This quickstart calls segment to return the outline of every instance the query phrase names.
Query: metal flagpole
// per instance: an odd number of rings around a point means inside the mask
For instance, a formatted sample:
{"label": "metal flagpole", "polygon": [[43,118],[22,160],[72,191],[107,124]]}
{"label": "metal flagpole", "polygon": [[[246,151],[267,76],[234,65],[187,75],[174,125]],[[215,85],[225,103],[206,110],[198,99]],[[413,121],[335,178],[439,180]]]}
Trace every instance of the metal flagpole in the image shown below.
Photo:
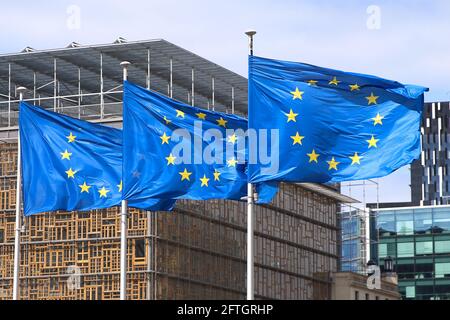
{"label": "metal flagpole", "polygon": [[[127,292],[127,231],[128,201],[123,200],[121,206],[121,240],[120,263],[120,300],[126,300]],[[127,81],[128,75],[128,68],[131,63],[127,61],[125,61],[120,64],[123,68],[123,82]]]}
{"label": "metal flagpole", "polygon": [[[248,194],[247,199],[248,203],[247,210],[247,223],[248,227],[247,228],[247,300],[254,300],[255,295],[254,294],[254,235],[255,216],[254,215],[254,189],[252,184],[248,184]],[[249,37],[249,54],[253,56],[253,38],[257,31],[252,30],[248,30],[245,34]]]}
{"label": "metal flagpole", "polygon": [[[14,262],[13,285],[13,300],[19,300],[19,287],[20,265],[20,247],[21,225],[21,210],[22,176],[21,151],[20,134],[20,130],[18,130],[18,143],[17,166],[17,173],[16,196],[16,215],[15,232],[14,255]],[[20,96],[20,101],[23,101],[23,95],[26,90],[23,86],[16,89]]]}

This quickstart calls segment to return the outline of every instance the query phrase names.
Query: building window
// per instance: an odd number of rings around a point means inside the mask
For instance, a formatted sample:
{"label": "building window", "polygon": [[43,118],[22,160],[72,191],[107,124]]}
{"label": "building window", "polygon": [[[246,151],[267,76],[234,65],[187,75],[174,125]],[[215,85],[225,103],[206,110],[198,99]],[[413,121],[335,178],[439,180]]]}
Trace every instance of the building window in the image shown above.
{"label": "building window", "polygon": [[382,243],[378,245],[378,252],[379,258],[384,258],[388,256],[387,251],[388,249],[387,248],[388,244]]}
{"label": "building window", "polygon": [[414,299],[416,297],[415,288],[414,286],[409,286],[411,287],[406,287],[406,298],[410,299]]}
{"label": "building window", "polygon": [[435,277],[438,278],[450,278],[450,263],[436,263],[435,266]]}
{"label": "building window", "polygon": [[355,300],[359,300],[359,291],[355,291],[354,294],[354,296]]}
{"label": "building window", "polygon": [[414,223],[411,219],[411,221],[398,221],[396,224],[396,230],[398,235],[413,235],[414,233]]}
{"label": "building window", "polygon": [[379,253],[378,251],[379,258],[385,258],[389,256],[391,257],[395,257],[396,255],[396,244],[395,242],[393,243],[380,243],[378,247]]}
{"label": "building window", "polygon": [[433,225],[432,218],[432,214],[431,210],[429,211],[423,212],[423,210],[416,210],[414,214],[414,224],[415,234],[431,234],[432,232]]}
{"label": "building window", "polygon": [[380,236],[385,236],[396,235],[395,215],[391,213],[387,214],[383,213],[380,213],[377,219],[377,228]]}
{"label": "building window", "polygon": [[434,266],[433,258],[429,258],[427,259],[416,259],[415,271],[416,273],[416,279],[428,279],[433,278]]}
{"label": "building window", "polygon": [[138,258],[145,258],[145,240],[143,239],[139,239],[135,241],[135,257]]}
{"label": "building window", "polygon": [[375,300],[379,301],[377,300],[380,300],[379,296],[377,296],[376,295]]}
{"label": "building window", "polygon": [[415,299],[418,300],[429,300],[433,294],[436,294],[435,288],[433,282],[429,281],[418,281],[416,284],[416,294]]}
{"label": "building window", "polygon": [[419,241],[417,242],[416,243],[416,255],[426,255],[433,254],[433,242],[431,241]]}
{"label": "building window", "polygon": [[450,241],[435,241],[435,253],[438,254],[450,253]]}
{"label": "building window", "polygon": [[410,257],[414,257],[414,243],[412,242],[408,242],[410,243],[398,243],[397,246],[397,257],[400,258]]}
{"label": "building window", "polygon": [[416,275],[415,270],[414,259],[402,259],[398,261],[397,261],[395,268],[400,280],[404,280],[409,279],[414,280]]}
{"label": "building window", "polygon": [[437,210],[434,213],[434,225],[433,223],[435,233],[449,233],[450,231],[450,213],[448,209],[445,209],[445,213],[440,210],[442,212],[436,212]]}
{"label": "building window", "polygon": [[370,300],[370,296],[367,292],[365,295],[365,300]]}
{"label": "building window", "polygon": [[396,215],[396,231],[398,235],[413,235],[414,231],[414,218],[413,211],[411,210],[406,210],[402,211]]}
{"label": "building window", "polygon": [[342,255],[344,259],[350,260],[358,257],[359,255],[360,249],[361,251],[359,240],[344,240],[342,244]]}

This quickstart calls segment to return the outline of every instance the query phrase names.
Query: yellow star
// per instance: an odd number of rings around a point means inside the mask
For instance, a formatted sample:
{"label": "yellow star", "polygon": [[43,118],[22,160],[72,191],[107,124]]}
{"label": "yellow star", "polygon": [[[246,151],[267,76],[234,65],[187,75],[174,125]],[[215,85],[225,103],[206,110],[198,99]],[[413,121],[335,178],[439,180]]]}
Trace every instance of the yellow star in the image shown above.
{"label": "yellow star", "polygon": [[222,117],[218,120],[217,121],[218,125],[223,127],[226,128],[226,126],[228,122],[229,121],[224,120]]}
{"label": "yellow star", "polygon": [[164,121],[165,121],[167,125],[171,123],[171,122],[165,115],[164,117]]}
{"label": "yellow star", "polygon": [[318,163],[318,158],[321,156],[314,151],[316,150],[313,150],[311,154],[307,154],[310,159],[309,163],[316,162],[314,163]]}
{"label": "yellow star", "polygon": [[123,181],[121,181],[119,185],[117,185],[119,192],[122,192],[123,190]]}
{"label": "yellow star", "polygon": [[77,137],[72,134],[74,133],[70,132],[70,135],[65,138],[67,138],[69,143],[71,143],[75,142],[75,141]]}
{"label": "yellow star", "polygon": [[62,160],[71,160],[72,153],[70,153],[66,150],[65,152],[61,153]]}
{"label": "yellow star", "polygon": [[318,81],[316,80],[310,80],[307,82],[309,86],[317,86]]}
{"label": "yellow star", "polygon": [[190,181],[190,177],[192,174],[192,173],[187,171],[187,169],[185,169],[184,172],[180,172],[179,174],[181,175],[181,181],[188,180],[186,181]]}
{"label": "yellow star", "polygon": [[372,92],[370,96],[365,98],[368,100],[368,105],[377,104],[377,100],[379,97],[380,96],[375,96],[373,92]]}
{"label": "yellow star", "polygon": [[340,163],[341,162],[337,162],[334,157],[333,157],[331,161],[327,162],[329,165],[329,170],[333,170],[333,169],[337,171],[338,170],[338,166]]}
{"label": "yellow star", "polygon": [[201,179],[199,180],[202,182],[201,187],[208,187],[209,185],[208,186],[210,179],[207,178],[205,174],[204,177]]}
{"label": "yellow star", "polygon": [[177,110],[176,109],[177,115],[177,117],[181,118],[185,118],[185,113],[183,111]]}
{"label": "yellow star", "polygon": [[378,113],[376,117],[371,120],[374,120],[374,126],[377,126],[379,123],[379,125],[383,125],[382,119],[383,121],[384,117],[383,117]]}
{"label": "yellow star", "polygon": [[228,142],[232,144],[235,144],[237,142],[238,138],[236,135],[237,134],[233,134],[233,135],[228,137]]}
{"label": "yellow star", "polygon": [[356,154],[352,157],[349,158],[352,160],[352,165],[359,164],[360,164],[360,160],[363,158],[359,156],[358,153],[354,153]]}
{"label": "yellow star", "polygon": [[72,168],[70,168],[67,172],[66,170],[67,177],[70,178],[74,179],[75,178],[75,174],[78,172],[72,170]]}
{"label": "yellow star", "polygon": [[169,136],[168,137],[166,133],[164,133],[164,135],[159,138],[162,140],[162,144],[169,144],[169,140],[172,138]]}
{"label": "yellow star", "polygon": [[100,195],[100,198],[107,198],[107,194],[111,191],[108,190],[104,187],[98,191]]}
{"label": "yellow star", "polygon": [[300,144],[298,145],[302,145],[302,142],[305,137],[301,136],[300,135],[297,131],[296,136],[291,136],[291,139],[293,139],[293,145]]}
{"label": "yellow star", "polygon": [[336,85],[336,86],[342,81],[338,81],[337,78],[338,77],[334,77],[329,83],[331,85]]}
{"label": "yellow star", "polygon": [[81,189],[81,193],[89,193],[89,188],[90,190],[91,186],[88,186],[85,181],[83,185],[79,185],[79,186]]}
{"label": "yellow star", "polygon": [[298,100],[303,100],[303,96],[304,92],[300,91],[297,87],[296,90],[290,93],[293,95],[293,100],[300,99]]}
{"label": "yellow star", "polygon": [[292,121],[295,122],[296,122],[296,118],[298,115],[299,114],[295,114],[292,109],[291,109],[289,114],[285,115],[288,117],[287,123],[288,121],[288,123]]}
{"label": "yellow star", "polygon": [[214,177],[215,181],[220,181],[220,179],[221,173],[219,171],[215,170]]}
{"label": "yellow star", "polygon": [[236,166],[238,163],[238,161],[234,158],[232,159],[227,161],[228,167],[236,167]]}
{"label": "yellow star", "polygon": [[174,154],[170,154],[170,156],[166,158],[166,159],[168,163],[167,165],[169,166],[170,165],[175,165],[175,161],[177,158],[172,155]]}
{"label": "yellow star", "polygon": [[358,91],[360,90],[360,86],[357,84],[353,84],[355,85],[349,85],[350,88],[352,92],[354,91]]}
{"label": "yellow star", "polygon": [[371,140],[367,140],[368,144],[369,142],[369,147],[368,147],[369,149],[373,147],[377,148],[377,144],[380,140],[379,139],[375,139],[375,138],[376,137],[372,136]]}
{"label": "yellow star", "polygon": [[203,113],[198,113],[195,115],[199,118],[197,119],[206,120],[206,117],[207,115]]}

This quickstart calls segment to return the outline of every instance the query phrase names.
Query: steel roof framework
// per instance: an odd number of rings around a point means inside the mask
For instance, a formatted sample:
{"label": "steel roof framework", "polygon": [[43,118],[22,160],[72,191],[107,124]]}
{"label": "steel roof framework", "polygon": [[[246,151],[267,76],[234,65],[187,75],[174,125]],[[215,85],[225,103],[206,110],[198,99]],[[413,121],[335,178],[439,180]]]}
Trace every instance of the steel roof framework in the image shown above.
{"label": "steel roof framework", "polygon": [[18,109],[18,95],[15,89],[20,86],[26,86],[25,100],[54,111],[87,120],[99,122],[109,122],[121,119],[122,109],[122,70],[119,62],[130,61],[129,76],[130,81],[165,94],[181,101],[201,107],[224,112],[246,114],[247,108],[247,80],[241,76],[164,40],[153,40],[133,42],[116,41],[114,44],[87,46],[80,46],[74,43],[63,49],[36,51],[29,49],[20,53],[0,55],[0,139],[9,139],[17,129]]}

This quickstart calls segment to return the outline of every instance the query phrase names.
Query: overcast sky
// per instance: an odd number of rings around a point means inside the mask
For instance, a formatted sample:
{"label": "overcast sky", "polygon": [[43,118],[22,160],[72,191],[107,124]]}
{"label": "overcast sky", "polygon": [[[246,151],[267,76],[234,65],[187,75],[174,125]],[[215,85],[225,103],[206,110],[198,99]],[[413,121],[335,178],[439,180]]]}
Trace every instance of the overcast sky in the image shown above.
{"label": "overcast sky", "polygon": [[[429,87],[431,91],[426,97],[427,101],[450,100],[450,0],[398,0],[394,1],[334,0],[238,1],[234,0],[220,1],[159,0],[55,1],[41,0],[37,1],[8,1],[2,4],[0,23],[1,53],[17,52],[28,46],[38,49],[61,48],[74,41],[84,44],[95,44],[110,43],[119,36],[132,40],[162,38],[185,48],[243,75],[247,75],[247,41],[243,33],[249,27],[259,31],[255,41],[255,54],[273,58],[298,61],[349,71],[373,74],[406,83],[417,84]],[[409,201],[409,168],[405,168],[381,181],[381,201]],[[367,201],[375,200],[375,189],[370,187],[367,191]],[[354,188],[352,194],[360,198],[363,192]]]}

